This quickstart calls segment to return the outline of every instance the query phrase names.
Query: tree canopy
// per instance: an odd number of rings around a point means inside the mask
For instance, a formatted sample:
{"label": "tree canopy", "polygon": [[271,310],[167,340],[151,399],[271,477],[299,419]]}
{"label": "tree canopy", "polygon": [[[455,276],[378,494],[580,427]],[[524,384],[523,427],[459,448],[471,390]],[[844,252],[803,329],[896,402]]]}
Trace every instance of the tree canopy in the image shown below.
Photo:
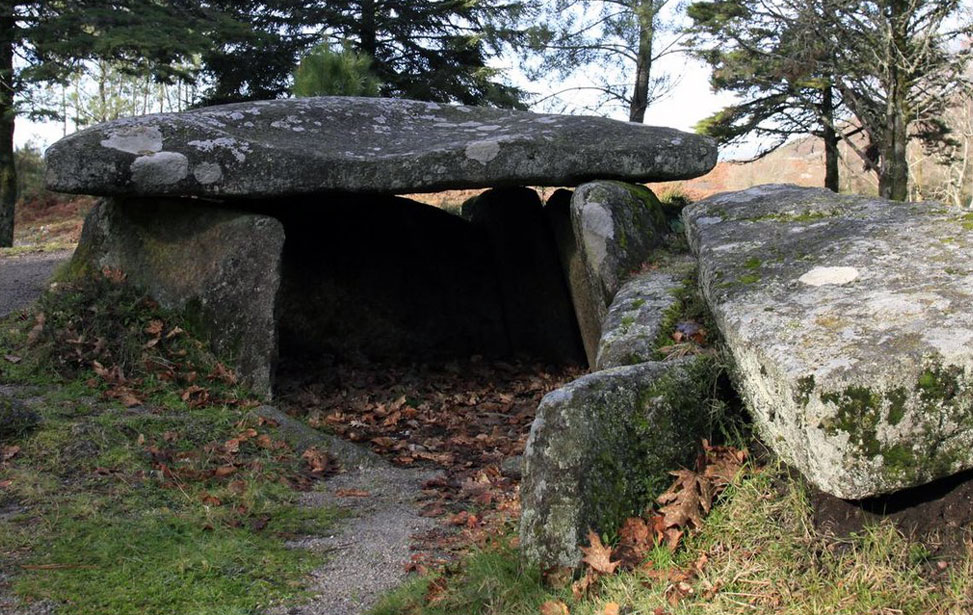
{"label": "tree canopy", "polygon": [[[777,136],[770,149],[782,144],[791,135],[809,132],[824,137],[828,154],[828,186],[837,188],[837,141],[842,138],[862,159],[866,169],[876,172],[881,196],[902,201],[908,197],[908,165],[905,148],[910,139],[918,139],[931,148],[951,142],[942,117],[952,92],[969,84],[962,78],[970,49],[955,45],[973,32],[970,24],[959,22],[960,0],[811,0],[804,2],[763,3],[752,0],[719,0],[695,3],[689,7],[698,53],[713,66],[713,87],[737,93],[744,101],[721,111],[702,122],[699,128],[725,142],[750,134]],[[847,137],[864,133],[864,146]]]}

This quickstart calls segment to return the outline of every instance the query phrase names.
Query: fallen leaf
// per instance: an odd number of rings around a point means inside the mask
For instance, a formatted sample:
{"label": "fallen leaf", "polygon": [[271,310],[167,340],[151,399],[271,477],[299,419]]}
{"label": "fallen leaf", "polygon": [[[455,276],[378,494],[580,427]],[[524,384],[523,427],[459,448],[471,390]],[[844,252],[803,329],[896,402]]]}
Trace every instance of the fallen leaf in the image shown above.
{"label": "fallen leaf", "polygon": [[371,494],[368,491],[359,489],[340,489],[335,492],[336,497],[360,497],[358,498],[370,497]]}
{"label": "fallen leaf", "polygon": [[10,354],[5,354],[4,357],[8,362],[16,364],[22,361],[22,357]]}
{"label": "fallen leaf", "polygon": [[204,505],[217,507],[222,505],[222,501],[218,498],[212,495],[207,492],[203,492],[200,496],[200,500]]}
{"label": "fallen leaf", "polygon": [[587,597],[598,578],[598,574],[589,568],[586,571],[585,575],[571,585],[572,595],[577,602]]}
{"label": "fallen leaf", "polygon": [[589,543],[589,547],[581,547],[581,551],[585,554],[582,561],[588,564],[592,569],[601,574],[610,575],[614,573],[620,562],[616,561],[610,561],[611,557],[611,548],[604,546],[598,534],[589,529],[588,535]]}
{"label": "fallen leaf", "polygon": [[214,476],[221,478],[228,476],[236,472],[237,468],[231,465],[225,465],[217,468],[214,472]]}
{"label": "fallen leaf", "polygon": [[603,615],[619,615],[619,610],[620,608],[618,603],[614,602],[608,602],[605,606],[603,610]]}
{"label": "fallen leaf", "polygon": [[13,445],[11,446],[6,446],[0,447],[0,462],[5,462],[13,458],[21,451],[21,447],[17,445]]}
{"label": "fallen leaf", "polygon": [[571,615],[565,602],[551,600],[544,603],[540,606],[540,615]]}
{"label": "fallen leaf", "polygon": [[144,332],[148,334],[156,337],[160,336],[164,328],[164,324],[162,320],[154,319],[145,327]]}
{"label": "fallen leaf", "polygon": [[10,487],[13,483],[13,480],[8,479],[6,480],[0,481],[0,489],[6,489]]}

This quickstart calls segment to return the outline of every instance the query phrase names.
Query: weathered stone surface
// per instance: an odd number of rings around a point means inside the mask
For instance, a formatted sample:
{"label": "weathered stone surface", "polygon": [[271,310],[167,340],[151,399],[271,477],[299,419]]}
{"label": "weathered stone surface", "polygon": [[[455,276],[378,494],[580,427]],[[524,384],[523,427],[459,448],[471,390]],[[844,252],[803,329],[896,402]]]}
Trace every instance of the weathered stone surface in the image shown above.
{"label": "weathered stone surface", "polygon": [[35,429],[41,422],[40,416],[25,406],[22,402],[0,393],[0,443],[24,436]]}
{"label": "weathered stone surface", "polygon": [[[336,194],[291,199],[290,206],[276,214],[284,226],[286,237],[278,316],[282,356],[316,357],[328,354],[340,359],[397,360],[415,361],[474,356],[509,356],[510,351],[497,272],[490,239],[486,232],[460,217],[431,206],[398,197]],[[271,211],[274,205],[258,201],[259,211]]]}
{"label": "weathered stone surface", "polygon": [[125,200],[105,199],[91,211],[85,222],[81,240],[71,263],[71,270],[117,268],[126,273],[129,281],[142,287],[164,307],[183,311],[219,355],[229,359],[244,381],[260,394],[269,395],[277,351],[275,310],[284,240],[283,227],[274,218],[200,206],[194,202],[161,199]]}
{"label": "weathered stone surface", "polygon": [[[582,260],[586,269],[590,288],[596,295],[590,300],[597,312],[599,324],[604,322],[609,306],[622,283],[638,270],[652,250],[661,244],[667,230],[667,223],[660,202],[648,188],[614,181],[596,181],[582,185],[575,191],[571,201],[571,217]],[[578,295],[583,290],[579,289],[573,292]]]}
{"label": "weathered stone surface", "polygon": [[693,263],[688,259],[677,259],[667,263],[665,267],[637,275],[624,284],[615,296],[604,323],[595,367],[599,370],[640,363],[653,360],[657,342],[661,333],[667,317],[681,303],[676,292],[685,286]]}
{"label": "weathered stone surface", "polygon": [[571,362],[584,363],[583,350],[566,283],[562,275],[556,244],[537,193],[529,188],[505,188],[489,190],[463,203],[462,214],[476,228],[481,229],[488,239],[490,255],[494,263],[504,309],[504,320],[513,353],[564,363]]}
{"label": "weathered stone surface", "polygon": [[569,294],[589,366],[594,366],[596,361],[599,338],[601,334],[601,317],[595,305],[595,301],[598,297],[592,289],[585,266],[580,254],[571,219],[570,205],[573,192],[565,189],[559,189],[552,194],[545,205],[545,211],[550,226],[553,232],[564,277],[567,282]]}
{"label": "weathered stone surface", "polygon": [[524,474],[521,490],[522,512],[520,532],[522,553],[528,561],[547,567],[576,567],[581,559],[580,545],[588,529],[611,534],[625,517],[640,513],[669,483],[668,471],[691,462],[707,424],[706,400],[711,364],[705,357],[661,363],[653,362],[601,371],[583,377],[543,397],[526,446]]}
{"label": "weathered stone surface", "polygon": [[712,197],[685,210],[690,244],[699,255],[701,288],[735,361],[739,385],[766,443],[822,490],[843,498],[861,498],[917,485],[973,466],[973,234],[969,214],[934,203],[893,203],[874,198],[839,196],[825,190],[773,185]]}
{"label": "weathered stone surface", "polygon": [[446,189],[529,185],[574,185],[592,179],[623,179],[631,181],[654,181],[695,177],[706,173],[716,162],[716,147],[710,139],[678,131],[592,117],[565,116],[389,99],[324,97],[232,104],[176,113],[122,119],[89,128],[59,141],[47,150],[47,183],[52,190],[99,195],[208,196],[274,196],[340,191],[402,194]]}

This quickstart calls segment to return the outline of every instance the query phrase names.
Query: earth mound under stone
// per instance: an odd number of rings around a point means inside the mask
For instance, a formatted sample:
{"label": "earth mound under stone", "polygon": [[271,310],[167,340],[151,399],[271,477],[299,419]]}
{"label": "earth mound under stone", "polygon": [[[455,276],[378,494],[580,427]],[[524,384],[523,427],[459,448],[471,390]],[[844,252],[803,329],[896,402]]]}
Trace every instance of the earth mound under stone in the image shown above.
{"label": "earth mound under stone", "polygon": [[618,179],[641,182],[683,179],[703,175],[715,165],[717,150],[711,139],[674,130],[594,117],[554,115],[393,99],[338,97],[321,97],[232,104],[181,112],[122,119],[92,127],[60,140],[47,151],[47,185],[55,191],[97,195],[268,197],[336,191],[399,194],[451,189],[533,185],[575,185],[591,179]]}
{"label": "earth mound under stone", "polygon": [[968,213],[935,203],[896,203],[869,197],[839,196],[825,190],[773,185],[713,197],[687,208],[684,215],[692,249],[699,255],[701,288],[734,359],[741,392],[766,443],[822,490],[845,499],[860,499],[921,484],[973,467],[973,244]]}

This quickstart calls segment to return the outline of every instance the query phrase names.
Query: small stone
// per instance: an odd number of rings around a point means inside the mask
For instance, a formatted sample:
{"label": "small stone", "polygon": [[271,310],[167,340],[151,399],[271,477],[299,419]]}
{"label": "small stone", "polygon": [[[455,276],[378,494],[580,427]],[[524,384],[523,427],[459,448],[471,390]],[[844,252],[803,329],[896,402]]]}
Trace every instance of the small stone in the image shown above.
{"label": "small stone", "polygon": [[0,442],[8,441],[25,436],[37,428],[41,421],[39,415],[26,407],[22,402],[0,394]]}

